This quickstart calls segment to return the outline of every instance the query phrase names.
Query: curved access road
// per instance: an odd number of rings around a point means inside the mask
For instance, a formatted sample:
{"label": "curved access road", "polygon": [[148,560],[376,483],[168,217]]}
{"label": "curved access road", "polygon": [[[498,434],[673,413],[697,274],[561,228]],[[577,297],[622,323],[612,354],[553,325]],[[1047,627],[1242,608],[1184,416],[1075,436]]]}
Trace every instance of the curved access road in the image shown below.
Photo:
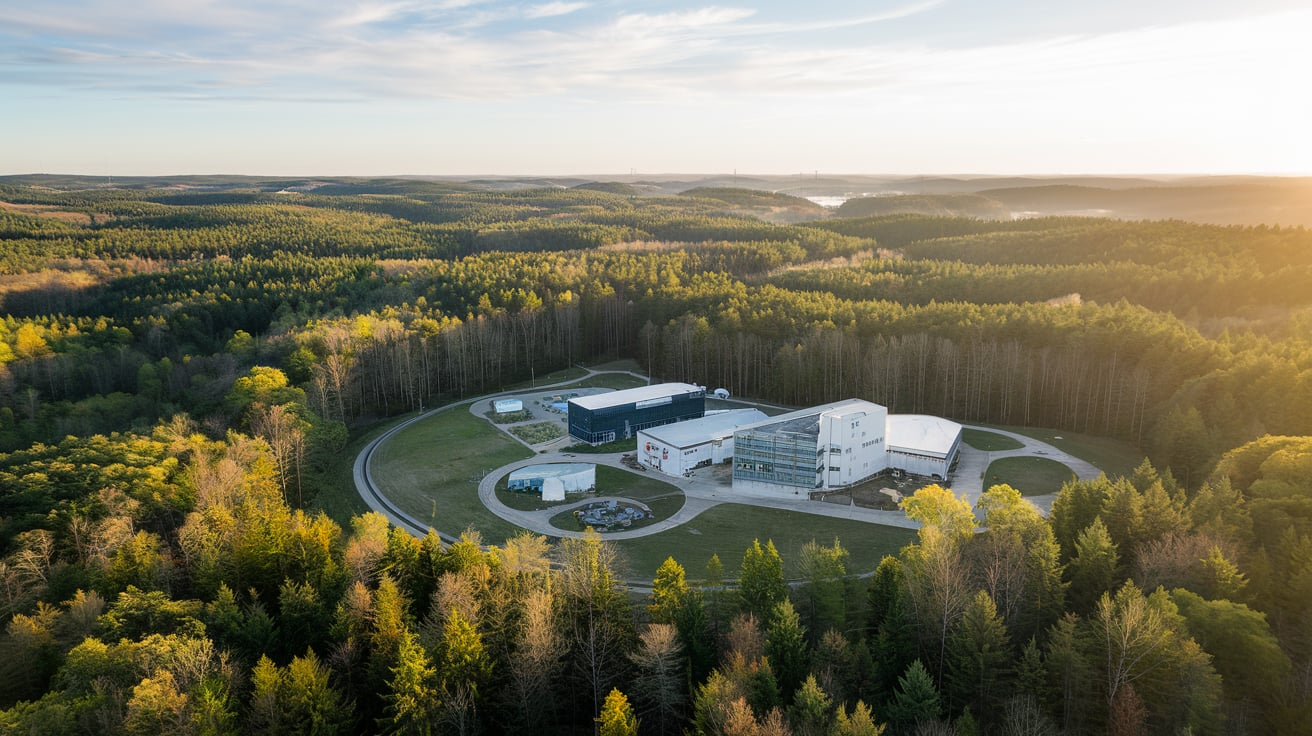
{"label": "curved access road", "polygon": [[[392,523],[421,538],[426,535],[431,527],[396,507],[379,489],[372,475],[371,461],[376,451],[392,437],[414,424],[437,414],[497,397],[523,393],[525,389],[513,391],[503,391],[453,402],[421,413],[395,425],[368,443],[357,456],[353,468],[353,479],[358,493],[372,510],[382,514]],[[604,371],[585,369],[587,374],[577,379],[534,387],[528,390],[536,391],[569,386],[599,375],[615,373],[624,374],[646,379],[628,371]],[[454,536],[438,531],[439,536],[446,542],[457,541]]]}
{"label": "curved access road", "polygon": [[[913,529],[920,526],[899,511],[886,511],[814,501],[804,497],[757,496],[734,491],[728,484],[718,482],[705,469],[688,477],[666,476],[653,472],[656,478],[681,490],[686,503],[670,517],[640,528],[603,533],[606,539],[623,540],[658,534],[686,523],[712,507],[727,503],[738,503]],[[479,481],[479,499],[493,514],[521,528],[552,537],[581,537],[583,533],[555,528],[549,520],[561,512],[599,499],[589,499],[538,511],[520,511],[502,503],[494,491],[498,480],[513,470],[530,465],[575,462],[602,464],[634,472],[620,462],[624,453],[579,455],[556,451],[537,455],[492,470]],[[1067,465],[1081,479],[1094,479],[1102,472],[1096,467],[1037,439],[1000,429],[963,425],[1013,438],[1025,446],[1014,450],[984,452],[963,444],[951,485],[953,492],[964,495],[973,506],[983,491],[983,476],[991,460],[1013,456],[1045,457]],[[524,394],[525,389],[490,394],[454,402],[418,415],[393,426],[366,445],[355,460],[353,471],[356,488],[369,507],[387,517],[391,522],[422,538],[431,527],[398,508],[380,491],[372,475],[371,462],[374,453],[395,434],[424,419],[463,406],[473,412],[476,403],[502,396]],[[645,378],[629,371],[600,371],[587,369],[587,374],[577,379],[532,387],[533,392],[571,386],[592,377],[610,373]],[[1053,495],[1028,497],[1045,512],[1051,505]],[[454,536],[438,531],[443,541],[454,541]]]}

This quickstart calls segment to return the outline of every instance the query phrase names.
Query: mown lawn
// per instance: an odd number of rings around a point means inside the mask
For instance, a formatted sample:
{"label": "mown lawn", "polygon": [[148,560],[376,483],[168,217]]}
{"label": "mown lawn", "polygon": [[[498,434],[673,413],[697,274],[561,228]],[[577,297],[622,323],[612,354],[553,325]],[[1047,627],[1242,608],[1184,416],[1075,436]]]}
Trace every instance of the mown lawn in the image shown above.
{"label": "mown lawn", "polygon": [[1130,476],[1145,457],[1144,452],[1126,442],[1110,438],[1043,428],[999,427],[1046,442],[1076,457],[1089,462],[1106,473],[1110,477]]}
{"label": "mown lawn", "polygon": [[1018,449],[1025,447],[1023,443],[1010,437],[992,432],[966,428],[963,432],[962,438],[965,443],[978,450],[990,452]]}
{"label": "mown lawn", "polygon": [[380,490],[400,509],[441,531],[455,535],[471,525],[482,533],[485,543],[501,543],[518,529],[486,509],[477,496],[477,484],[484,475],[502,465],[533,456],[531,452],[480,417],[473,417],[462,404],[420,422],[394,436],[380,447],[372,459],[373,476]]}
{"label": "mown lawn", "polygon": [[724,566],[726,581],[737,577],[744,553],[754,539],[773,540],[785,563],[785,576],[796,578],[802,545],[812,540],[828,545],[837,537],[850,555],[847,564],[848,573],[859,573],[874,570],[883,556],[896,553],[915,538],[915,530],[872,524],[864,522],[739,504],[724,504],[704,512],[688,523],[658,535],[614,542],[627,558],[632,579],[651,579],[662,562],[671,555],[685,568],[690,579],[703,579],[706,563],[713,554],[718,554]]}
{"label": "mown lawn", "polygon": [[1031,457],[1008,457],[992,461],[986,472],[984,487],[988,488],[1000,484],[1008,484],[1025,496],[1046,494],[1058,492],[1062,485],[1076,477],[1074,472],[1064,464],[1047,458]]}

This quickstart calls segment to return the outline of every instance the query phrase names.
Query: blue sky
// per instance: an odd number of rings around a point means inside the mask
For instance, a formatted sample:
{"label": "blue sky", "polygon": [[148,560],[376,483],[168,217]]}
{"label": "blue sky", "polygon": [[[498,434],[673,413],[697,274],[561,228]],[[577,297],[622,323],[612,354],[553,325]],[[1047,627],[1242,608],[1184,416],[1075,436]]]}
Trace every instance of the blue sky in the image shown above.
{"label": "blue sky", "polygon": [[305,175],[451,174],[773,173],[1312,173],[1308,70],[1312,67],[1312,8],[1296,0],[1100,2],[893,0],[732,3],[553,0],[531,3],[466,0],[0,0],[0,171],[104,174],[225,173]]}

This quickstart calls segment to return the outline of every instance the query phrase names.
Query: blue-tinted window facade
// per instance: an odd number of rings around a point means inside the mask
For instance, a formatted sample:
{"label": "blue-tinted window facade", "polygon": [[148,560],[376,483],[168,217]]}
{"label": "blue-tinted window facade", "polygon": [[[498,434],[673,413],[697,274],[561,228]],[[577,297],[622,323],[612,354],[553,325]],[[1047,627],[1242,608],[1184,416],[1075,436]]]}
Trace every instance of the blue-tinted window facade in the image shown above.
{"label": "blue-tinted window facade", "polygon": [[568,412],[570,436],[593,445],[633,437],[639,430],[704,417],[705,398],[704,391],[672,396],[668,403],[641,406],[631,403],[592,410],[570,403]]}
{"label": "blue-tinted window facade", "polygon": [[815,434],[774,431],[760,431],[745,430],[735,433],[734,444],[734,480],[757,481],[808,489],[820,487],[825,464],[824,449],[818,448]]}

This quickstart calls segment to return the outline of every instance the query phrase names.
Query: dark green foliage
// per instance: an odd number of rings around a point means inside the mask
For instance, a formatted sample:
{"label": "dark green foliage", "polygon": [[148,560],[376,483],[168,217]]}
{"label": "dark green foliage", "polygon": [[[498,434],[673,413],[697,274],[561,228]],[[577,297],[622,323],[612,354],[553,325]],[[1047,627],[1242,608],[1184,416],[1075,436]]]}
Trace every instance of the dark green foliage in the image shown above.
{"label": "dark green foliage", "polygon": [[935,720],[942,715],[943,709],[939,693],[930,674],[917,658],[898,679],[898,686],[888,710],[890,720],[904,729],[914,727],[917,723]]}
{"label": "dark green foliage", "polygon": [[[991,732],[1024,725],[1092,733],[1115,719],[1165,732],[1216,733],[1221,709],[1235,732],[1298,732],[1311,716],[1302,678],[1312,660],[1312,379],[1312,244],[1305,230],[1066,218],[988,221],[906,214],[777,226],[752,214],[791,220],[820,210],[795,196],[714,188],[661,198],[617,187],[503,189],[504,183],[206,178],[184,192],[170,179],[136,179],[113,191],[48,177],[0,184],[0,200],[33,208],[0,214],[0,606],[6,618],[0,645],[0,730],[20,732],[562,732],[590,728],[609,692],[641,682],[641,707],[674,692],[656,729],[782,728],[784,702],[796,732],[872,733],[885,717],[903,732],[922,720]],[[1006,488],[985,494],[982,529],[937,548],[940,577],[929,577],[923,545],[879,564],[860,607],[843,547],[812,545],[787,568],[771,542],[746,550],[737,586],[722,586],[723,565],[708,565],[705,591],[664,567],[649,616],[673,626],[660,668],[634,658],[643,611],[626,596],[613,552],[596,539],[560,543],[557,570],[511,571],[473,535],[445,548],[436,536],[418,542],[373,515],[348,526],[306,512],[356,427],[610,357],[636,359],[654,378],[697,381],[777,403],[803,405],[859,396],[901,412],[1092,433],[1139,443],[1152,458],[1127,478],[1070,482],[1044,518]],[[1138,668],[1113,673],[1106,629],[1125,620],[1152,634]],[[876,206],[989,207],[1060,193],[1012,190],[975,198],[931,197]],[[738,657],[717,648],[734,608],[754,614],[764,632]],[[1123,581],[1131,575],[1189,588],[1144,594]],[[953,583],[952,599],[933,606],[931,579]],[[916,658],[945,663],[937,687]]]}
{"label": "dark green foliage", "polygon": [[993,722],[1001,715],[998,706],[1003,699],[1003,694],[1010,691],[1012,655],[1007,631],[991,598],[983,591],[979,591],[966,609],[951,636],[948,645],[946,687],[950,709],[967,708],[986,722]]}
{"label": "dark green foliage", "polygon": [[1100,518],[1095,518],[1092,524],[1079,534],[1074,545],[1075,552],[1067,568],[1067,576],[1070,583],[1069,596],[1071,607],[1075,611],[1085,613],[1091,610],[1098,598],[1111,588],[1117,577],[1119,562],[1118,549]]}
{"label": "dark green foliage", "polygon": [[765,653],[776,676],[785,703],[791,702],[794,693],[801,684],[810,666],[810,655],[805,639],[806,632],[791,602],[786,599],[776,605],[770,617],[765,640]]}
{"label": "dark green foliage", "polygon": [[761,620],[770,621],[776,610],[776,606],[786,598],[786,589],[784,580],[782,560],[771,539],[762,547],[758,540],[754,540],[753,545],[744,552],[738,584],[739,607],[742,612],[754,615]]}

